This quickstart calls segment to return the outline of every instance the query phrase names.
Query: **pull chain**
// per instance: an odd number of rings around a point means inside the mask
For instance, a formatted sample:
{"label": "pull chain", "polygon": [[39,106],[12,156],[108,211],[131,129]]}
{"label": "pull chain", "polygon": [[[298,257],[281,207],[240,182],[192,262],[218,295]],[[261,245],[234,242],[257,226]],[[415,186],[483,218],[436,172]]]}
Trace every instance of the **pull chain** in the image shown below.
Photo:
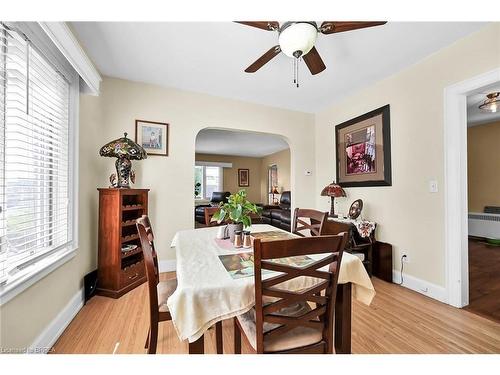
{"label": "pull chain", "polygon": [[294,58],[293,61],[293,82],[296,86],[298,89],[299,85],[299,65],[301,57],[297,58]]}
{"label": "pull chain", "polygon": [[293,59],[293,65],[292,63],[293,71],[293,83],[296,84],[296,59]]}
{"label": "pull chain", "polygon": [[300,57],[299,57],[296,62],[296,87],[299,88],[299,67]]}

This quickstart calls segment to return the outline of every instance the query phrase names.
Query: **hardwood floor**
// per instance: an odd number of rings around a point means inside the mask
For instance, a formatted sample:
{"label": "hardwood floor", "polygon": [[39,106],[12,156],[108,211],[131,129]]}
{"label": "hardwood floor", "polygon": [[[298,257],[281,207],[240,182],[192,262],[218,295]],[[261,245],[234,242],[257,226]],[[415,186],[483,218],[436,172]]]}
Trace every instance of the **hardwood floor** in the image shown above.
{"label": "hardwood floor", "polygon": [[[500,324],[469,312],[443,304],[405,288],[372,278],[377,294],[371,306],[366,306],[356,301],[353,302],[352,341],[352,353],[500,353]],[[96,296],[89,301],[70,324],[54,346],[54,353],[146,353],[143,348],[148,328],[147,301],[147,292],[144,284],[117,300]],[[187,342],[179,342],[171,322],[160,323],[158,353],[175,353],[180,354],[189,352]],[[224,353],[234,353],[232,320],[224,322]],[[205,346],[205,353],[215,353],[215,330],[211,329],[206,335]],[[241,352],[250,353],[248,344],[243,339]],[[162,279],[175,276],[171,273],[162,275]]]}
{"label": "hardwood floor", "polygon": [[500,247],[496,246],[492,246],[478,240],[469,240],[469,305],[464,309],[494,320],[500,324]]}

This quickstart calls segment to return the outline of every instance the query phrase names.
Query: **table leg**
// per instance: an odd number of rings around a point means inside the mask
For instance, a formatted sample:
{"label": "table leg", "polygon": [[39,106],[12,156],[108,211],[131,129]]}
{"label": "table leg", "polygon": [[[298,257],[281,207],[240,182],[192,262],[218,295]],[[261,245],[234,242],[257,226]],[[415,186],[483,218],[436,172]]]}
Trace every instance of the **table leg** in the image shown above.
{"label": "table leg", "polygon": [[347,283],[345,284],[338,284],[337,290],[335,310],[335,329],[334,338],[335,352],[338,354],[351,354],[351,306],[352,302],[351,297],[351,283]]}
{"label": "table leg", "polygon": [[195,341],[191,343],[189,343],[189,354],[204,354],[204,336],[203,334],[200,338]]}
{"label": "table leg", "polygon": [[215,327],[216,333],[216,344],[217,354],[223,354],[223,332],[222,321],[218,321],[220,322],[217,322]]}

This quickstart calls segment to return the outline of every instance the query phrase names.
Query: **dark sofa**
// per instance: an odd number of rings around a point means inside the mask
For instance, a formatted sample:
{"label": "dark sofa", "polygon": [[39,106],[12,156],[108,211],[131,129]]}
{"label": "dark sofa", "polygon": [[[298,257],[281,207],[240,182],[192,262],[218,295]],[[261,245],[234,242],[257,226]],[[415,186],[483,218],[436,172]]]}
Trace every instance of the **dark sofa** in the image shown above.
{"label": "dark sofa", "polygon": [[205,208],[207,207],[211,207],[218,206],[220,202],[227,202],[229,195],[230,197],[230,192],[213,192],[211,200],[210,199],[210,204],[200,205],[196,206],[195,209],[195,219],[198,223],[205,224]]}
{"label": "dark sofa", "polygon": [[287,231],[291,231],[291,213],[290,209],[291,205],[291,191],[284,191],[281,195],[279,205],[268,205],[264,207],[262,214],[262,223],[271,225],[276,227]]}

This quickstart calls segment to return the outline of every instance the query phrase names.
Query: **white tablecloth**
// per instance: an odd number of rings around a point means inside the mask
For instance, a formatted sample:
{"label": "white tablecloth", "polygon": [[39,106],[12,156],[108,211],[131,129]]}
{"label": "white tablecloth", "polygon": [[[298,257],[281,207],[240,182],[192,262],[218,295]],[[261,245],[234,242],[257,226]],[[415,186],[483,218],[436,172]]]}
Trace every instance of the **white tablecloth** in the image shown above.
{"label": "white tablecloth", "polygon": [[[193,342],[203,335],[205,331],[219,321],[237,316],[246,312],[252,308],[255,302],[254,287],[254,276],[237,279],[233,279],[224,267],[218,257],[220,255],[240,253],[253,249],[222,249],[215,241],[217,227],[181,231],[176,234],[171,245],[176,248],[177,266],[176,270],[178,283],[177,289],[167,302],[172,318],[173,324],[180,339]],[[369,306],[375,294],[375,290],[361,261],[356,257],[344,251],[340,269],[339,283],[352,283],[352,296]],[[289,281],[285,288],[292,290],[307,288],[315,282],[313,278],[297,278]],[[277,228],[264,224],[252,225],[251,232],[277,231]]]}

